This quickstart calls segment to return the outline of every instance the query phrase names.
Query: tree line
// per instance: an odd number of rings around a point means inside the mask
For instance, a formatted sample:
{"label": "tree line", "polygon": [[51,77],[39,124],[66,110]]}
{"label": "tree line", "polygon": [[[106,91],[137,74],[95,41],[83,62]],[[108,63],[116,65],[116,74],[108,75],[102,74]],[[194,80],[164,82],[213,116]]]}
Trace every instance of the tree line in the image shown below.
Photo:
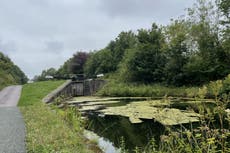
{"label": "tree line", "polygon": [[15,84],[23,84],[27,82],[28,80],[27,76],[24,73],[20,68],[11,61],[11,59],[2,53],[0,51],[0,88],[1,88],[8,85]]}
{"label": "tree line", "polygon": [[[187,9],[186,15],[180,17],[176,19],[172,19],[169,25],[163,26],[153,23],[150,29],[140,29],[134,32],[133,31],[121,32],[116,39],[111,41],[106,47],[100,50],[91,52],[77,52],[74,56],[64,63],[59,69],[54,71],[56,76],[63,76],[71,74],[80,74],[84,73],[86,77],[90,78],[102,73],[125,82],[146,83],[163,83],[169,85],[181,86],[182,85],[199,85],[214,80],[223,78],[230,73],[230,32],[229,28],[230,22],[229,16],[230,6],[230,2],[227,0],[218,0],[214,3],[210,0],[198,0],[191,8]],[[45,76],[47,72],[44,71]]]}

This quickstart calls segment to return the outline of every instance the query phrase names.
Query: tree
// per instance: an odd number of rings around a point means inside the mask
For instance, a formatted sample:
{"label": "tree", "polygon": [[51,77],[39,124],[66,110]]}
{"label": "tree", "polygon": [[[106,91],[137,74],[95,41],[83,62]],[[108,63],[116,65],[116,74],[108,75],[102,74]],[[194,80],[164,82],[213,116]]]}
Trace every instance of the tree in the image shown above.
{"label": "tree", "polygon": [[188,52],[187,43],[188,27],[187,23],[183,20],[174,20],[170,25],[166,27],[165,32],[166,38],[168,42],[168,44],[167,48],[165,52],[166,58],[166,62],[164,70],[164,72],[166,76],[166,80],[167,84],[178,85],[182,85],[185,83],[184,80],[185,78],[183,69],[188,60]]}
{"label": "tree", "polygon": [[118,68],[119,64],[122,60],[127,49],[133,48],[136,44],[137,43],[137,39],[134,33],[130,31],[126,32],[121,32],[115,40],[116,41],[111,41],[109,45],[105,48],[109,50],[110,50],[113,63],[113,67],[111,67],[111,71],[116,71]]}
{"label": "tree", "polygon": [[86,62],[89,56],[89,54],[85,52],[77,52],[77,53],[73,55],[73,56],[70,60],[68,67],[69,68],[69,72],[73,74],[83,74],[84,71],[83,70],[84,65]]}
{"label": "tree", "polygon": [[58,70],[56,73],[56,77],[61,78],[68,78],[71,76],[69,75],[83,74],[84,72],[83,68],[86,62],[89,57],[89,53],[85,52],[77,52],[77,53],[72,56],[74,57],[72,57],[65,62]]}
{"label": "tree", "polygon": [[189,16],[187,21],[190,27],[189,31],[189,35],[192,42],[193,42],[193,46],[190,47],[191,54],[189,60],[184,69],[187,79],[189,84],[201,84],[208,81],[222,78],[228,74],[226,60],[224,51],[220,41],[219,32],[219,15],[215,8],[211,2],[211,1],[202,0],[198,0],[198,3],[194,5],[194,7],[189,9]]}
{"label": "tree", "polygon": [[164,44],[164,39],[161,28],[160,28],[155,24],[153,24],[151,30],[146,30],[142,29],[138,31],[138,36],[137,34],[138,43],[136,48],[128,50],[132,53],[127,54],[126,58],[124,63],[127,71],[126,74],[130,74],[128,75],[123,74],[125,75],[122,76],[126,78],[126,80],[134,82],[136,82],[134,81],[147,83],[154,82],[159,82],[163,80],[164,80],[164,74],[163,69],[165,64],[165,60],[163,52],[161,50]]}
{"label": "tree", "polygon": [[41,75],[36,76],[32,79],[35,81],[44,81],[49,79],[51,79],[46,77],[51,77],[49,76],[54,77],[55,77],[57,72],[55,68],[50,68],[46,70],[43,70],[41,74]]}
{"label": "tree", "polygon": [[224,19],[222,23],[223,24],[228,24],[229,26],[230,22],[230,1],[228,0],[216,0],[216,3],[222,13],[223,17],[224,15]]}
{"label": "tree", "polygon": [[221,21],[222,27],[223,25],[222,34],[222,43],[225,54],[226,58],[225,56],[225,60],[229,65],[230,63],[230,1],[228,0],[216,0],[216,3],[220,11],[222,16]]}
{"label": "tree", "polygon": [[2,53],[0,52],[0,83],[1,84],[7,85],[12,84],[23,84],[27,82],[28,80],[27,76],[24,73],[20,68],[11,61],[11,59]]}
{"label": "tree", "polygon": [[108,73],[114,71],[115,64],[113,62],[112,54],[110,50],[106,49],[102,49],[102,50],[92,53],[91,53],[89,58],[85,65],[84,70],[85,73],[87,77],[94,77],[98,74],[104,73]]}
{"label": "tree", "polygon": [[119,65],[123,58],[127,50],[135,46],[137,42],[137,40],[135,35],[133,32],[129,31],[130,32],[121,32],[115,40],[110,42],[105,48],[98,51],[96,51],[90,55],[90,57],[85,66],[84,70],[86,74],[87,77],[94,77],[98,74],[103,73],[111,73],[117,71],[119,67]]}

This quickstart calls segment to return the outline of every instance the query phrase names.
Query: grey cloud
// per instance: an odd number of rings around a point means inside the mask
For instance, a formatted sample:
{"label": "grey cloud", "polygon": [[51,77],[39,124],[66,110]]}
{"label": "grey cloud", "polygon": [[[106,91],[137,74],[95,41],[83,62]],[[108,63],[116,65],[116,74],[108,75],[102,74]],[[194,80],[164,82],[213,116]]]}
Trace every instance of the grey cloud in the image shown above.
{"label": "grey cloud", "polygon": [[87,51],[96,49],[100,49],[106,46],[108,42],[116,37],[121,31],[134,30],[141,28],[150,28],[153,21],[162,24],[166,24],[172,17],[176,17],[184,13],[183,9],[191,5],[196,0],[19,0],[0,0],[0,41],[0,49],[8,54],[16,64],[17,64],[31,77],[46,68],[51,67],[57,67],[74,54],[75,51],[82,50]]}
{"label": "grey cloud", "polygon": [[17,47],[14,41],[10,41],[4,42],[0,40],[0,51],[5,52],[3,53],[7,54],[11,53],[16,52],[17,48]]}
{"label": "grey cloud", "polygon": [[101,6],[102,10],[103,10],[108,13],[111,17],[119,17],[124,18],[131,17],[140,18],[138,17],[147,18],[151,17],[154,18],[155,16],[163,18],[168,17],[172,15],[178,15],[183,13],[182,11],[187,7],[194,3],[194,0],[187,1],[181,0],[110,0],[102,0]]}
{"label": "grey cloud", "polygon": [[40,6],[44,7],[45,6],[48,4],[48,2],[47,4],[48,0],[27,0],[28,4]]}
{"label": "grey cloud", "polygon": [[63,51],[64,47],[64,43],[59,41],[47,41],[46,43],[45,41],[46,49],[48,52],[61,53],[59,52]]}
{"label": "grey cloud", "polygon": [[102,0],[102,9],[108,12],[109,15],[114,16],[130,16],[143,15],[151,13],[152,1],[148,0],[141,1],[135,0],[118,0],[114,1]]}

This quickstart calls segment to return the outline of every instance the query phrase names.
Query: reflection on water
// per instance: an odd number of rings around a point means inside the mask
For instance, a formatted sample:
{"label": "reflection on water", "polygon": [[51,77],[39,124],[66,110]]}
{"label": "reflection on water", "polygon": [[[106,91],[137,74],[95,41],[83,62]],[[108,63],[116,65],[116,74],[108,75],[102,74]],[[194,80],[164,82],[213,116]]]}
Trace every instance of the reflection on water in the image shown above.
{"label": "reflection on water", "polygon": [[121,150],[117,148],[113,145],[114,144],[105,138],[99,136],[95,133],[92,132],[88,130],[84,130],[84,136],[88,139],[92,141],[95,140],[97,142],[97,146],[101,147],[99,148],[102,149],[104,153],[119,153],[120,151]]}
{"label": "reflection on water", "polygon": [[115,147],[119,148],[120,146],[121,138],[123,137],[125,141],[125,145],[127,149],[132,150],[137,146],[142,148],[147,145],[149,141],[153,138],[156,140],[159,140],[160,136],[164,132],[165,128],[160,124],[151,120],[146,120],[145,122],[138,124],[131,124],[128,118],[123,117],[119,116],[108,116],[102,117],[95,115],[89,115],[88,118],[88,123],[86,129],[90,130],[94,132],[99,136],[104,138],[109,141],[112,142]]}

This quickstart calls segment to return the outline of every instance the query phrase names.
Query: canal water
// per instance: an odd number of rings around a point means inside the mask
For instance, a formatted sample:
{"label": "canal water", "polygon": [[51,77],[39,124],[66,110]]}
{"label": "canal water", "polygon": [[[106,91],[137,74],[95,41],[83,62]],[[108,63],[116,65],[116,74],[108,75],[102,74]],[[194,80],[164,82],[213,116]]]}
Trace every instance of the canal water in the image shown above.
{"label": "canal water", "polygon": [[[157,122],[152,119],[145,119],[142,123],[138,123],[134,124],[130,122],[129,118],[123,116],[115,115],[105,115],[101,114],[96,111],[90,111],[86,114],[87,118],[86,130],[85,134],[89,139],[97,141],[98,145],[107,153],[114,153],[119,152],[119,148],[124,147],[131,152],[137,147],[142,149],[146,149],[153,138],[158,145],[161,135],[165,134],[165,126]],[[186,100],[176,100],[169,106],[172,108],[178,108],[182,110],[194,105],[191,103],[187,103]],[[119,103],[111,104],[106,105],[106,107],[115,107],[125,105],[132,102],[131,100],[123,99]],[[177,128],[179,126],[174,126]],[[142,100],[144,99],[139,99]]]}
{"label": "canal water", "polygon": [[[106,116],[102,117],[97,115],[89,115],[88,118],[88,126],[85,128],[87,129],[94,132],[95,133],[101,138],[102,138],[109,143],[111,143],[114,148],[120,148],[123,144],[127,150],[133,150],[135,147],[142,148],[148,145],[148,143],[153,137],[155,140],[159,140],[161,135],[163,134],[165,130],[164,126],[159,123],[152,120],[145,120],[144,122],[136,124],[132,124],[129,120],[128,118],[120,116]],[[124,142],[124,144],[121,143]],[[99,142],[100,144],[100,139]]]}

